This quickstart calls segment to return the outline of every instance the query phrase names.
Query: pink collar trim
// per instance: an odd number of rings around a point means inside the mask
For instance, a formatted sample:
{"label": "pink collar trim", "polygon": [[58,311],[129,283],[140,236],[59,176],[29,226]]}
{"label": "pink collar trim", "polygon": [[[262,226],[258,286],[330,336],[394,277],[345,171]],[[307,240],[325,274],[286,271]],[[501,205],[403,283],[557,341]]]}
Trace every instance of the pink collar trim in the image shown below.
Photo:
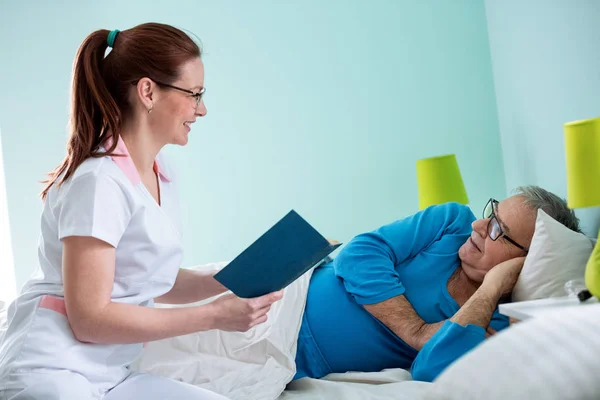
{"label": "pink collar trim", "polygon": [[[124,142],[119,135],[116,148],[111,158],[125,174],[134,186],[141,182],[141,178]],[[163,181],[170,182],[170,180],[161,167],[157,159],[154,160],[154,170]],[[105,149],[109,150],[113,143],[113,137],[109,136],[105,142]]]}

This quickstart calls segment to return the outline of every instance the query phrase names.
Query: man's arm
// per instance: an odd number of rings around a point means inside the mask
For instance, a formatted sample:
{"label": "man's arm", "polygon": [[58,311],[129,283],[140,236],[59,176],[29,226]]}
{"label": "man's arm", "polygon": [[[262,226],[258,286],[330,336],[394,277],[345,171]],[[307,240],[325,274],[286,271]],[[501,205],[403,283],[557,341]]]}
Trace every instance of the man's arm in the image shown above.
{"label": "man's arm", "polygon": [[[416,350],[421,350],[425,343],[435,335],[445,321],[429,324],[420,318],[405,296],[401,295],[380,303],[364,306],[372,315],[383,323],[405,342]],[[500,297],[496,290],[485,287],[479,289],[450,320],[464,326],[468,324],[477,325],[487,329],[491,320]]]}
{"label": "man's arm", "polygon": [[407,344],[419,351],[423,346],[437,331],[442,325],[444,321],[432,324],[428,324],[422,319],[419,316],[404,295],[400,295],[376,304],[365,304],[364,308],[376,318],[383,323]]}
{"label": "man's arm", "polygon": [[471,223],[476,219],[469,208],[455,203],[448,203],[430,207],[410,216],[383,226],[373,231],[357,235],[344,247],[336,257],[333,264],[336,276],[342,279],[345,289],[360,305],[377,304],[404,294],[405,288],[396,267],[428,248],[432,243],[461,240],[466,241],[471,233]]}
{"label": "man's arm", "polygon": [[476,325],[486,329],[489,325],[499,300],[502,295],[499,290],[488,285],[482,285],[456,313],[449,321],[465,326],[469,324]]}
{"label": "man's arm", "polygon": [[450,320],[461,325],[465,326],[469,324],[477,325],[485,329],[489,324],[493,314],[501,297],[511,293],[516,283],[525,261],[525,257],[517,257],[503,262],[497,265],[487,272],[485,276],[482,284],[473,295]]}
{"label": "man's arm", "polygon": [[513,289],[523,265],[524,256],[506,261],[492,268],[486,275],[482,284],[475,293],[451,319],[445,322],[423,347],[414,361],[411,370],[413,380],[432,381],[447,367],[463,355],[473,349],[485,340],[486,336],[485,328],[488,326],[499,299]]}
{"label": "man's arm", "polygon": [[[487,273],[483,283],[473,295],[449,321],[465,326],[471,324],[487,329],[501,296],[511,291],[515,284],[525,258],[516,258],[500,264]],[[409,345],[417,350],[421,350],[425,343],[435,335],[445,321],[432,324],[428,324],[420,318],[412,306],[404,296],[400,295],[376,304],[364,305],[365,309],[384,324]]]}
{"label": "man's arm", "polygon": [[427,339],[433,335],[441,324],[428,325],[420,318],[404,295],[405,289],[396,268],[400,264],[418,254],[435,242],[446,241],[467,240],[471,232],[470,227],[475,218],[469,208],[455,203],[449,203],[430,207],[411,216],[383,226],[376,230],[356,236],[336,257],[333,264],[336,275],[342,279],[346,290],[356,301],[387,326],[412,347],[419,349]]}

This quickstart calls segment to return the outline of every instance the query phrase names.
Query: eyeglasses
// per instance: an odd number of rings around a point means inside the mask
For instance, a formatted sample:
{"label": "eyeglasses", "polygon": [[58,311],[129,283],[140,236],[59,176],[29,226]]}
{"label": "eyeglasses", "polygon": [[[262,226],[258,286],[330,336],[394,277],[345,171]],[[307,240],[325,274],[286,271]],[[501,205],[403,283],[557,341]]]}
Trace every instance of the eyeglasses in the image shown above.
{"label": "eyeglasses", "polygon": [[499,202],[491,197],[485,207],[483,211],[483,219],[489,219],[487,227],[487,233],[490,238],[495,241],[502,237],[509,242],[520,249],[525,250],[523,251],[528,252],[528,249],[522,246],[508,236],[504,233],[499,220],[496,215],[497,209]]}
{"label": "eyeglasses", "polygon": [[[196,104],[195,107],[197,108],[202,100],[204,94],[206,90],[206,88],[205,87],[201,88],[199,92],[193,92],[193,91],[182,88],[172,85],[160,82],[156,80],[152,79],[153,82],[160,86],[166,87],[177,90],[183,92],[184,92],[190,95],[190,97],[193,97]],[[131,83],[135,85],[137,84],[139,80],[135,81]]]}
{"label": "eyeglasses", "polygon": [[154,80],[153,80],[157,85],[181,91],[182,92],[188,93],[190,96],[194,98],[196,104],[196,108],[198,107],[207,88],[203,87],[202,87],[199,92],[195,92],[182,88],[173,85],[167,84]]}

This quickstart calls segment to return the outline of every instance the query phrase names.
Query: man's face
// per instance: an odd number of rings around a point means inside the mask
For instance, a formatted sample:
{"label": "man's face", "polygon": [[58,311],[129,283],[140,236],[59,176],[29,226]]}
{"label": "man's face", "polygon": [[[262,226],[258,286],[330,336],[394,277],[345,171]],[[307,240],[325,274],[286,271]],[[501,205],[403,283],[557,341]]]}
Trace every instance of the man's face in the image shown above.
{"label": "man's face", "polygon": [[[518,247],[520,245],[528,250],[534,233],[537,210],[530,209],[524,202],[524,196],[516,195],[495,204],[490,204],[485,218],[479,219],[472,223],[473,230],[471,236],[459,250],[459,257],[462,262],[462,268],[468,277],[477,282],[482,282],[485,275],[491,268],[504,261],[526,255],[526,251]],[[499,232],[503,233],[493,240]]]}

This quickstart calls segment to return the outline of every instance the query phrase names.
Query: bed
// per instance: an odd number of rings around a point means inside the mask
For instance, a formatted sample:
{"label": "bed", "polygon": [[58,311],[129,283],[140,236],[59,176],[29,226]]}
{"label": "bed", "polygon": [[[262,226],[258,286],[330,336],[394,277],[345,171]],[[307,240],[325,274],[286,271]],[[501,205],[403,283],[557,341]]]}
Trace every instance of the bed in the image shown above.
{"label": "bed", "polygon": [[[433,384],[412,381],[408,372],[400,369],[385,370],[377,373],[358,373],[332,374],[321,380],[301,379],[287,386],[283,392],[277,396],[276,400],[330,400],[334,399],[355,400],[469,400],[473,399],[502,400],[506,399],[517,400],[541,399],[548,400],[597,400],[600,396],[600,358],[600,304],[579,308],[573,308],[522,323],[497,335],[453,364]],[[0,338],[5,327],[6,309],[0,308]],[[249,400],[262,398],[247,396]]]}
{"label": "bed", "polygon": [[[344,374],[332,374],[320,380],[304,378],[290,383],[294,370],[295,343],[310,275],[308,273],[286,289],[284,299],[270,311],[270,324],[249,335],[239,334],[224,335],[212,333],[203,339],[204,333],[172,340],[159,349],[151,343],[138,366],[141,370],[165,375],[223,393],[233,399],[289,400],[304,399],[451,399],[488,398],[600,399],[600,380],[595,378],[600,372],[600,359],[589,354],[600,354],[600,339],[593,336],[600,327],[600,305],[565,311],[560,314],[521,323],[498,334],[453,364],[433,383],[412,381],[409,371],[395,369],[372,373],[351,372]],[[519,283],[520,292],[518,301],[529,300],[528,295],[539,298],[564,296],[564,282],[575,277],[581,278],[594,242],[584,235],[576,234],[540,212],[536,221],[536,232]],[[202,269],[221,268],[224,263],[196,267]],[[222,352],[226,347],[244,349],[239,352]],[[186,366],[173,367],[174,357]],[[549,381],[563,383],[559,388],[549,385]],[[200,360],[198,354],[211,355],[208,359]],[[501,362],[495,363],[498,353],[502,353]],[[541,264],[547,273],[539,274]],[[221,356],[227,358],[221,369]],[[213,376],[207,370],[217,370]],[[267,356],[255,356],[261,352]],[[576,386],[571,383],[580,380]]]}

